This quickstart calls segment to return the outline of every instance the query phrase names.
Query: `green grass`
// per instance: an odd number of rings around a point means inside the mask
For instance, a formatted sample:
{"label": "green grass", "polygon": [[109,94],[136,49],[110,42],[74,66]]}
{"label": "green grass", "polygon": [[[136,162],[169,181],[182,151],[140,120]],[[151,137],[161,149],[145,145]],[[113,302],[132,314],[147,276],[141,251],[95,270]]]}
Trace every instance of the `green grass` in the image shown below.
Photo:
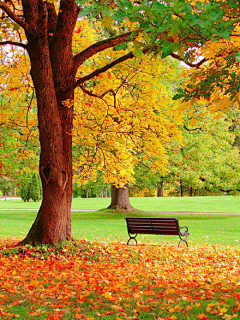
{"label": "green grass", "polygon": [[[188,226],[190,234],[189,240],[189,244],[194,243],[202,244],[207,243],[211,244],[236,245],[240,244],[240,216],[236,215],[189,214],[153,213],[144,212],[127,214],[123,213],[118,213],[108,210],[103,210],[95,212],[72,212],[72,234],[75,239],[102,240],[106,240],[113,241],[117,240],[124,241],[128,240],[126,224],[124,217],[127,215],[136,216],[152,216],[171,217],[173,216],[178,218],[181,226]],[[36,211],[10,211],[0,210],[0,238],[17,238],[22,239],[28,232],[36,216]],[[167,236],[139,235],[138,239],[140,243],[144,243],[149,240],[159,243],[163,240],[176,243],[178,242],[178,236]]]}
{"label": "green grass", "polygon": [[[130,199],[131,204],[137,209],[141,210],[158,211],[175,211],[198,212],[219,212],[240,213],[240,197],[228,196],[215,196],[211,197],[165,197],[159,198],[155,197],[149,198],[141,198],[135,197]],[[106,208],[110,203],[110,198],[90,198],[86,199],[82,198],[78,198],[73,200],[72,205],[72,209],[85,210],[98,210]],[[21,200],[0,200],[0,209],[38,209],[40,205],[40,202],[24,202]]]}

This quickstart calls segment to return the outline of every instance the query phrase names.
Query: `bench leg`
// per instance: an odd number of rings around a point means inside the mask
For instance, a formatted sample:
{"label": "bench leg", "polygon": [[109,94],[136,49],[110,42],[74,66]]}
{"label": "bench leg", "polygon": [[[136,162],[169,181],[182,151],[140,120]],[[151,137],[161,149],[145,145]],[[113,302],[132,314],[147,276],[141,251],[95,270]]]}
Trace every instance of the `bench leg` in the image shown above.
{"label": "bench leg", "polygon": [[[187,241],[186,241],[189,235],[189,232],[187,231],[181,234],[179,234],[180,241],[179,242],[178,247],[180,247],[181,242],[185,242],[187,247],[188,247],[188,245]],[[187,227],[183,227],[181,228],[185,228]]]}
{"label": "bench leg", "polygon": [[129,234],[130,239],[128,240],[127,245],[128,245],[131,240],[134,239],[136,243],[137,246],[137,238],[136,240],[137,234],[133,236]]}
{"label": "bench leg", "polygon": [[184,242],[185,242],[187,247],[188,247],[188,244],[186,240],[185,239],[181,239],[179,242],[178,247],[179,248],[181,243]]}

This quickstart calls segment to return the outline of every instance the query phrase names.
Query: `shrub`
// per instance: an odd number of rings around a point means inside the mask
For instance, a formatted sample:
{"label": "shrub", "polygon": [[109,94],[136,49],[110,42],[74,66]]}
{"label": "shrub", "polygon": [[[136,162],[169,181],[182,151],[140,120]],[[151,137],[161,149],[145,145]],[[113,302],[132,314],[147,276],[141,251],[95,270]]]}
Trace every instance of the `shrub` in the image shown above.
{"label": "shrub", "polygon": [[21,183],[20,190],[20,195],[21,197],[24,202],[29,201],[31,198],[33,201],[37,201],[41,200],[42,196],[42,187],[40,177],[38,173],[36,171],[35,173],[28,175],[26,175],[23,179]]}
{"label": "shrub", "polygon": [[30,190],[31,182],[31,178],[29,175],[24,177],[21,183],[20,190],[20,196],[24,202],[29,201],[30,201]]}
{"label": "shrub", "polygon": [[30,198],[34,201],[40,201],[42,197],[42,189],[40,177],[38,173],[36,171],[32,176],[32,178],[30,188]]}

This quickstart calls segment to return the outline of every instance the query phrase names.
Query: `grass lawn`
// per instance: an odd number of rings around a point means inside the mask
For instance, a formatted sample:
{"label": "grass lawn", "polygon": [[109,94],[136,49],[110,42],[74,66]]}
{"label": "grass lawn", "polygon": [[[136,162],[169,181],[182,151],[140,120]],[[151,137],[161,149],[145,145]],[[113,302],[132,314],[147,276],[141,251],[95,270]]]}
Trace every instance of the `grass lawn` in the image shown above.
{"label": "grass lawn", "polygon": [[[155,197],[147,198],[134,197],[130,198],[130,202],[136,209],[148,211],[175,211],[198,212],[221,212],[240,213],[240,197],[228,196],[221,196],[215,197],[216,196],[212,197],[165,197],[159,198]],[[110,198],[78,198],[73,200],[72,205],[72,209],[85,210],[98,210],[106,208],[110,203]],[[38,209],[40,205],[40,202],[24,202],[21,200],[0,200],[0,209]]]}
{"label": "grass lawn", "polygon": [[[38,212],[29,210],[5,210],[12,207],[34,209],[40,204],[32,202],[24,203],[18,200],[4,201],[0,200],[0,208],[6,208],[0,211],[0,320],[12,319],[71,320],[78,319],[93,320],[97,319],[112,320],[171,320],[222,319],[227,320],[240,319],[240,215],[183,214],[145,212],[133,213],[128,215],[178,217],[181,226],[189,226],[189,249],[183,245],[178,249],[178,236],[159,236],[138,235],[139,245],[126,245],[128,237],[125,219],[126,214],[118,213],[108,210],[101,210],[94,212],[72,211],[72,235],[77,240],[75,244],[66,244],[57,248],[42,246],[35,248],[30,246],[20,247],[12,246],[26,235]],[[194,198],[131,198],[134,207],[143,210],[155,211],[239,212],[238,208],[240,198],[228,197],[198,197]],[[102,209],[108,205],[110,199],[73,199],[73,209]]]}
{"label": "grass lawn", "polygon": [[[189,244],[193,243],[202,244],[206,243],[210,244],[233,245],[240,244],[240,215],[234,215],[191,214],[152,213],[131,213],[130,216],[146,216],[175,217],[179,218],[180,226],[188,226],[190,234],[189,239]],[[109,210],[103,210],[95,212],[72,212],[72,234],[74,238],[79,239],[97,240],[120,241],[127,241],[128,237],[125,219],[124,218],[127,214],[113,212]],[[26,235],[36,216],[37,211],[10,211],[0,210],[0,238],[16,238],[21,239]],[[172,243],[178,243],[178,236],[173,236],[138,235],[139,242],[144,244],[147,240],[151,240],[157,243],[161,243],[164,239]]]}

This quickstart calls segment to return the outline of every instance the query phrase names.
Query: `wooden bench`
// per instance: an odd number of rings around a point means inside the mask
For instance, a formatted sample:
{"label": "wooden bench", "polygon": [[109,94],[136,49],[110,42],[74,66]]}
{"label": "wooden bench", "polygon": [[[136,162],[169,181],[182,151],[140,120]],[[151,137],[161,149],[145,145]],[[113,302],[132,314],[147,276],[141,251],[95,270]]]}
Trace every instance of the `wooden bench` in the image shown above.
{"label": "wooden bench", "polygon": [[[171,235],[178,235],[180,239],[178,246],[179,247],[182,242],[185,242],[188,248],[187,238],[189,234],[187,226],[181,227],[179,225],[178,218],[168,218],[146,217],[126,217],[127,226],[128,232],[130,238],[127,243],[128,246],[130,240],[134,239],[137,245],[136,238],[138,234],[148,234]],[[184,227],[186,230],[181,231]]]}

